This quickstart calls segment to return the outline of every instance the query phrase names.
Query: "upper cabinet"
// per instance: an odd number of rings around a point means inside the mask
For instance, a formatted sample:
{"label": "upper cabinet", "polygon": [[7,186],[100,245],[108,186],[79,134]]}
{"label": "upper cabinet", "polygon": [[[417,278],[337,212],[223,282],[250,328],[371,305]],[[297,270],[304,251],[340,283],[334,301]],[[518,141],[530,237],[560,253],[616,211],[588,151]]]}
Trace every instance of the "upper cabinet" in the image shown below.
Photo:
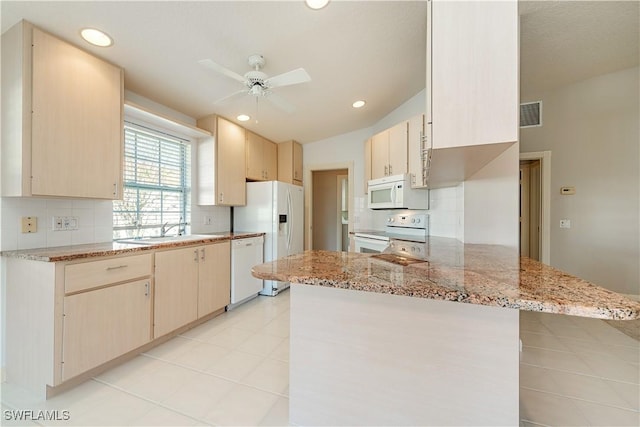
{"label": "upper cabinet", "polygon": [[407,174],[407,161],[408,145],[407,122],[405,121],[373,136],[371,140],[371,175],[372,179],[380,178],[386,176],[402,174]]}
{"label": "upper cabinet", "polygon": [[411,181],[412,187],[417,188],[425,187],[427,185],[424,182],[426,178],[425,174],[426,170],[426,166],[424,162],[426,158],[423,154],[424,150],[424,114],[419,114],[419,115],[412,117],[408,120],[408,172],[411,177]]}
{"label": "upper cabinet", "polygon": [[197,156],[197,168],[198,180],[197,185],[198,205],[242,206],[246,204],[245,172],[246,168],[245,129],[221,117],[215,115],[211,115],[200,119],[196,122],[198,127],[209,131],[213,134],[213,138],[205,138],[198,141]]}
{"label": "upper cabinet", "polygon": [[295,141],[289,141],[277,144],[278,162],[278,181],[286,182],[301,186],[303,179],[303,157],[301,144]]}
{"label": "upper cabinet", "polygon": [[22,21],[2,35],[2,196],[44,196],[113,199],[120,198],[122,193],[123,99],[123,70],[36,28],[28,22]]}
{"label": "upper cabinet", "polygon": [[464,181],[518,140],[519,66],[518,41],[519,43],[517,0],[489,2],[456,2],[440,0],[428,0],[427,40],[426,121],[427,148],[431,148],[431,166],[428,173],[429,187],[448,186]]}
{"label": "upper cabinet", "polygon": [[259,181],[276,180],[278,171],[277,164],[277,145],[263,137],[250,131],[246,131],[246,180]]}

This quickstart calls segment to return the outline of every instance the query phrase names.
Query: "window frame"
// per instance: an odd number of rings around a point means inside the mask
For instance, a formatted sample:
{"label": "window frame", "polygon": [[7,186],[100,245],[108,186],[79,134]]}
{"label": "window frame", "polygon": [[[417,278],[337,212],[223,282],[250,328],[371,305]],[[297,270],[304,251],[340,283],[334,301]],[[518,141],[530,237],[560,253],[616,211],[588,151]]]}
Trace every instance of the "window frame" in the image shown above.
{"label": "window frame", "polygon": [[[167,212],[164,208],[165,198],[160,196],[161,209],[155,212],[160,215],[160,223],[142,225],[141,216],[144,212],[140,207],[140,190],[159,191],[162,196],[166,193],[180,194],[180,214],[182,226],[173,227],[185,232],[191,224],[192,158],[193,140],[187,137],[177,135],[173,133],[169,133],[156,126],[144,124],[126,117],[123,124],[123,199],[114,201],[112,210],[114,219],[112,235],[114,240],[127,239],[160,235],[162,227],[166,222],[163,217],[168,213],[174,216],[175,212]],[[127,155],[126,148],[127,140],[126,135],[127,129],[138,134],[145,134],[152,138],[171,143],[177,143],[182,146],[181,155],[179,186],[167,186],[160,183],[156,184],[142,183],[135,181],[126,181],[126,159],[131,157]],[[136,189],[135,210],[118,210],[118,203],[122,203],[129,189]],[[123,225],[116,225],[116,215],[127,212],[132,212],[136,215],[135,224]],[[162,162],[162,150],[159,149],[157,163],[160,170],[163,164],[171,164]],[[137,151],[134,160],[136,166],[139,159]],[[157,230],[157,233],[150,233],[149,230]],[[168,225],[176,225],[173,221]],[[153,163],[157,159],[151,159]]]}

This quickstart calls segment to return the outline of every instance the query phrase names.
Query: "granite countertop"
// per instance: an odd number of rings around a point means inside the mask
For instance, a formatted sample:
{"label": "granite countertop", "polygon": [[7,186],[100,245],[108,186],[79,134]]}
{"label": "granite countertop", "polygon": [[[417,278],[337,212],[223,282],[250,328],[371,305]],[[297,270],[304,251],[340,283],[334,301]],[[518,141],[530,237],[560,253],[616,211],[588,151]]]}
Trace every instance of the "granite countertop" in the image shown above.
{"label": "granite countertop", "polygon": [[118,241],[46,248],[40,248],[1,252],[0,256],[47,262],[61,262],[87,258],[120,255],[121,254],[141,253],[145,251],[204,244],[220,241],[231,240],[254,237],[265,235],[261,232],[221,232],[208,234],[196,234],[197,238],[160,242],[151,244],[145,243],[135,243]]}
{"label": "granite countertop", "polygon": [[529,258],[520,258],[516,250],[500,246],[464,244],[452,239],[430,237],[426,262],[402,262],[402,258],[396,263],[390,258],[385,259],[368,254],[322,251],[308,251],[254,267],[252,273],[258,278],[304,284],[466,303],[615,320],[627,320],[640,318],[640,303]]}

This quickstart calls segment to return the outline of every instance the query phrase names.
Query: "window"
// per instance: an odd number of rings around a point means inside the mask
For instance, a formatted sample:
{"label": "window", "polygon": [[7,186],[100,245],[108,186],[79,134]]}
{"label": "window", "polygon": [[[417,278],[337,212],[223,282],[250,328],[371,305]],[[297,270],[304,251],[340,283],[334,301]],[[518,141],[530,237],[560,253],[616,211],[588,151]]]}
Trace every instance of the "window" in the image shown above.
{"label": "window", "polygon": [[113,239],[153,236],[159,236],[165,223],[165,229],[172,227],[168,234],[176,234],[190,222],[190,146],[188,141],[156,131],[125,122],[124,167],[124,177],[123,200],[114,202],[113,215]]}

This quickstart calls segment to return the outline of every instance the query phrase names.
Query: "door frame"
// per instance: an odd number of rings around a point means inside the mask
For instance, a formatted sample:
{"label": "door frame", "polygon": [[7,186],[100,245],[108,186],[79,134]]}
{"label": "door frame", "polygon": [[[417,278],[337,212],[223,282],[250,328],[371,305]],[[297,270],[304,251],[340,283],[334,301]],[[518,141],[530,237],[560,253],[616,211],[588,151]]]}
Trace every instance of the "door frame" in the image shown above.
{"label": "door frame", "polygon": [[540,160],[541,178],[541,183],[540,187],[541,195],[541,213],[540,224],[541,228],[540,239],[540,244],[541,262],[548,265],[550,264],[550,204],[551,172],[551,151],[542,151],[538,152],[521,152],[519,156],[519,160]]}
{"label": "door frame", "polygon": [[313,242],[313,196],[313,172],[319,171],[345,169],[347,170],[349,194],[348,207],[349,211],[348,216],[348,233],[352,232],[352,226],[353,198],[353,177],[354,161],[342,162],[310,165],[304,169],[304,179],[303,183],[304,187],[305,210],[305,219],[304,246],[305,250],[311,250]]}

